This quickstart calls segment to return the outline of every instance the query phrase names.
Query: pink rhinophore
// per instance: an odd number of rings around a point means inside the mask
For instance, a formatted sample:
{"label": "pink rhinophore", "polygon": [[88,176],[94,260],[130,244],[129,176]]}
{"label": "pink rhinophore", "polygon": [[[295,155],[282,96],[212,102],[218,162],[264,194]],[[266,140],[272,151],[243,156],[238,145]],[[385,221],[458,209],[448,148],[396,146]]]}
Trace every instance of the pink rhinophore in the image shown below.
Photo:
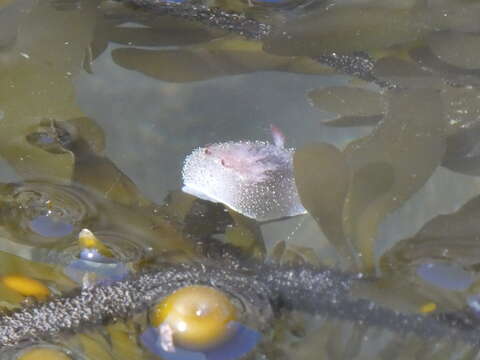
{"label": "pink rhinophore", "polygon": [[196,149],[186,157],[182,173],[184,186],[183,191],[203,199],[224,204],[234,210],[248,217],[261,221],[267,221],[307,213],[302,205],[295,184],[293,172],[293,149],[283,148],[284,138],[280,131],[272,126],[272,133],[275,144],[261,141],[247,141],[216,143]]}

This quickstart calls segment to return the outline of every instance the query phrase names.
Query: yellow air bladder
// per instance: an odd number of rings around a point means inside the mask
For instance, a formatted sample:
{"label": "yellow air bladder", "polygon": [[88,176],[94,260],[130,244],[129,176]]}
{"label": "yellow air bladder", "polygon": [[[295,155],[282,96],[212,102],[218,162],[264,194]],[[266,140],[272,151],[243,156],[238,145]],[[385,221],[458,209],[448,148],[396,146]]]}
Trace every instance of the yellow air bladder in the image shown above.
{"label": "yellow air bladder", "polygon": [[33,348],[35,349],[28,350],[18,357],[18,360],[71,360],[71,358],[63,352],[55,349],[45,348]]}
{"label": "yellow air bladder", "polygon": [[166,327],[171,332],[175,345],[179,345],[185,348],[198,350],[211,348],[218,344],[222,343],[232,336],[235,331],[234,321],[237,319],[237,309],[228,296],[222,292],[211,287],[198,286],[189,286],[178,290],[163,300],[153,311],[152,324],[155,327]]}
{"label": "yellow air bladder", "polygon": [[50,295],[50,290],[44,284],[37,280],[21,275],[6,275],[0,278],[4,285],[10,289],[24,296],[31,296],[43,301],[45,299]]}

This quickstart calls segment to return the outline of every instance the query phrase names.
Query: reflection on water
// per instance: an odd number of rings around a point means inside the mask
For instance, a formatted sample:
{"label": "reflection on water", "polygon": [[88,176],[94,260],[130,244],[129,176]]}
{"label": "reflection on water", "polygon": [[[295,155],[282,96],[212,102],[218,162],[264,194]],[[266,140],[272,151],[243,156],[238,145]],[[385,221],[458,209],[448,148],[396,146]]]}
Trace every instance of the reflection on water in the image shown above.
{"label": "reflection on water", "polygon": [[[58,359],[257,359],[376,358],[474,358],[478,357],[479,267],[479,213],[480,5],[474,1],[452,0],[420,1],[276,1],[224,0],[163,2],[146,0],[50,1],[6,0],[0,5],[0,306],[23,311],[0,317],[0,357],[13,360]],[[199,285],[224,295],[238,313],[227,316],[195,292],[186,299],[199,300],[181,314],[182,302],[164,291],[197,284],[198,276],[181,263],[216,271]],[[185,157],[197,149],[185,164],[188,170],[206,159],[213,161],[194,180],[181,178]],[[317,276],[312,284],[302,270],[312,267],[340,269],[350,275]],[[287,149],[265,143],[271,124],[283,130]],[[285,266],[291,266],[302,274],[292,279]],[[163,320],[151,322],[158,305]],[[325,298],[312,295],[323,289],[331,292]],[[195,186],[194,191],[181,192],[182,185]],[[256,274],[265,262],[270,270]],[[289,186],[277,186],[285,176]],[[236,206],[248,197],[249,206]],[[260,183],[262,191],[248,192]],[[286,199],[294,201],[284,210]]]}

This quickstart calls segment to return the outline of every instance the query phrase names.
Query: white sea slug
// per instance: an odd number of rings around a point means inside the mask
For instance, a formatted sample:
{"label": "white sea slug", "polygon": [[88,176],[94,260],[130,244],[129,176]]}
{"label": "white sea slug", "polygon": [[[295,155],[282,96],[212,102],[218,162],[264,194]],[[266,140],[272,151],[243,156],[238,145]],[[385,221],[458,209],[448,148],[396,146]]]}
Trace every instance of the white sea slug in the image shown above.
{"label": "white sea slug", "polygon": [[274,143],[259,141],[247,141],[216,143],[196,149],[186,157],[182,173],[183,179],[183,191],[203,199],[224,204],[239,213],[259,221],[268,221],[307,213],[300,201],[293,175],[293,157],[294,149],[284,148],[284,138],[278,129],[272,127]]}

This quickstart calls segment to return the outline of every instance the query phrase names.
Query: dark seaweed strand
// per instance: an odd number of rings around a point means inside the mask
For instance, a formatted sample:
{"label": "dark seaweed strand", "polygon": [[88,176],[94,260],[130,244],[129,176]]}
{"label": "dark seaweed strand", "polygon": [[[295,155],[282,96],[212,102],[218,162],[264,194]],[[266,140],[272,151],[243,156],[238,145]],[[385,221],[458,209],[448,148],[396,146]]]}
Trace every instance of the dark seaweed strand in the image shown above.
{"label": "dark seaweed strand", "polygon": [[[196,5],[188,3],[177,3],[160,0],[125,0],[126,3],[138,8],[150,11],[160,16],[166,15],[183,18],[226,30],[233,32],[251,39],[260,40],[271,34],[273,30],[272,25],[263,23],[235,12],[223,10],[219,8],[209,8],[203,5]],[[378,80],[373,76],[372,71],[375,62],[366,52],[355,52],[351,54],[345,54],[329,53],[313,58],[321,63],[330,66],[336,70],[352,76],[355,76],[367,81],[373,81],[382,87],[392,87],[393,85],[387,82]]]}
{"label": "dark seaweed strand", "polygon": [[319,56],[315,58],[318,61],[332,67],[349,75],[355,76],[367,81],[372,81],[376,79],[372,76],[372,72],[375,62],[367,53],[361,52],[355,52],[351,54],[344,54],[332,53]]}
{"label": "dark seaweed strand", "polygon": [[126,0],[126,3],[134,6],[138,8],[144,9],[159,15],[166,15],[183,18],[189,20],[197,21],[210,26],[233,32],[252,39],[260,39],[268,35],[271,31],[271,25],[259,22],[259,21],[231,11],[223,10],[219,8],[212,8],[202,5],[198,5],[177,3],[159,0]]}
{"label": "dark seaweed strand", "polygon": [[274,271],[264,271],[257,278],[267,284],[270,292],[274,294],[275,308],[284,307],[294,310],[300,310],[311,313],[323,315],[329,318],[339,319],[387,329],[396,333],[405,335],[411,333],[426,339],[434,339],[438,340],[444,338],[456,339],[474,345],[480,345],[480,324],[473,314],[467,311],[452,313],[444,313],[429,315],[410,313],[404,313],[387,308],[367,299],[356,299],[349,296],[349,291],[354,281],[371,281],[360,276],[356,279],[332,270],[316,271],[312,269],[296,269],[282,270],[278,269]]}
{"label": "dark seaweed strand", "polygon": [[253,310],[253,316],[269,318],[270,314],[269,292],[256,280],[231,271],[211,266],[209,267],[198,265],[171,265],[160,271],[143,274],[128,280],[83,289],[63,297],[55,298],[45,303],[28,306],[0,317],[0,348],[15,346],[23,342],[39,340],[45,340],[63,333],[76,333],[98,325],[103,325],[118,319],[123,319],[145,310],[155,302],[179,288],[194,284],[206,284],[221,288],[231,293],[239,293],[244,301],[248,303]]}
{"label": "dark seaweed strand", "polygon": [[380,80],[375,77],[372,72],[375,65],[375,60],[370,57],[366,52],[357,51],[350,54],[341,54],[333,52],[333,53],[326,54],[313,58],[316,60],[335,69],[348,75],[354,76],[366,81],[374,82],[381,87],[388,88],[393,88],[397,86],[389,81]]}
{"label": "dark seaweed strand", "polygon": [[331,270],[321,270],[310,268],[288,268],[271,265],[254,266],[248,272],[210,265],[195,264],[193,265],[169,265],[158,271],[144,274],[131,279],[104,286],[96,286],[65,297],[60,297],[45,303],[30,306],[0,317],[0,347],[5,348],[17,345],[27,341],[46,340],[57,335],[80,332],[96,325],[102,325],[119,319],[126,318],[144,310],[163,297],[181,287],[193,284],[207,284],[223,289],[234,294],[238,294],[249,304],[258,320],[268,324],[271,315],[270,306],[275,310],[287,308],[322,314],[327,316],[384,328],[402,334],[413,333],[425,338],[441,339],[445,337],[479,345],[480,331],[473,325],[440,315],[421,315],[400,313],[380,306],[370,301],[361,299],[353,299],[347,295],[354,281],[369,281],[354,278]]}
{"label": "dark seaweed strand", "polygon": [[361,281],[368,282],[372,280],[364,278],[361,274],[357,277],[340,273],[333,270],[326,270],[320,271],[313,268],[294,268],[286,269],[277,267],[258,272],[257,279],[267,285],[270,292],[274,295],[272,299],[275,308],[286,307],[293,310],[300,310],[311,313],[324,315],[331,318],[341,319],[387,329],[398,334],[407,334],[412,333],[427,339],[451,338],[475,345],[480,345],[480,323],[472,313],[467,311],[461,311],[454,313],[443,313],[428,315],[412,313],[404,313],[387,308],[367,299],[360,299],[352,298],[349,291],[353,283]]}

